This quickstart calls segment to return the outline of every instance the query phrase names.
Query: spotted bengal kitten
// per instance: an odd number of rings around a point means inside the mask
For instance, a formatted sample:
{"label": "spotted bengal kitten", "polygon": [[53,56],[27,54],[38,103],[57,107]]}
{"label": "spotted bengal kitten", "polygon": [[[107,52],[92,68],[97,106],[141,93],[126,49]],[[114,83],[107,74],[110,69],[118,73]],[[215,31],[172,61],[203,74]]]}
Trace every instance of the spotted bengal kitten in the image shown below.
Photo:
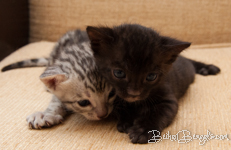
{"label": "spotted bengal kitten", "polygon": [[87,34],[83,31],[78,30],[74,31],[71,31],[67,33],[58,41],[51,54],[49,58],[43,58],[27,60],[12,64],[7,66],[2,69],[2,71],[5,71],[16,68],[39,66],[47,66],[46,70],[41,74],[40,79],[44,84],[48,90],[50,92],[54,95],[48,107],[45,111],[41,112],[36,112],[31,115],[27,116],[27,121],[30,128],[39,129],[43,127],[49,127],[61,123],[64,119],[65,115],[70,111],[79,113],[83,115],[90,120],[99,120],[108,116],[111,112],[113,108],[113,101],[115,98],[115,93],[111,86],[109,85],[99,73],[96,67],[89,41]]}

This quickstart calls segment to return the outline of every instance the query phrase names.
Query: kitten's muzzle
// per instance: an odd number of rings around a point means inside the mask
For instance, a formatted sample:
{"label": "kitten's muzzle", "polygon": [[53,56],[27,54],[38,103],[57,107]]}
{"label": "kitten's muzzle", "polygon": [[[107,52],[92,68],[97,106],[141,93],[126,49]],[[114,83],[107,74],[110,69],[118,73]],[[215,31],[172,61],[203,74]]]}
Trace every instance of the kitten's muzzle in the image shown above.
{"label": "kitten's muzzle", "polygon": [[96,112],[97,116],[99,119],[103,119],[107,117],[108,115],[108,109],[103,109],[105,110],[98,111]]}
{"label": "kitten's muzzle", "polygon": [[128,89],[127,90],[128,95],[132,97],[136,97],[140,95],[141,95],[141,91],[138,90]]}
{"label": "kitten's muzzle", "polygon": [[122,98],[126,101],[129,102],[133,102],[141,100],[139,96],[134,96],[136,97],[129,96],[131,97]]}

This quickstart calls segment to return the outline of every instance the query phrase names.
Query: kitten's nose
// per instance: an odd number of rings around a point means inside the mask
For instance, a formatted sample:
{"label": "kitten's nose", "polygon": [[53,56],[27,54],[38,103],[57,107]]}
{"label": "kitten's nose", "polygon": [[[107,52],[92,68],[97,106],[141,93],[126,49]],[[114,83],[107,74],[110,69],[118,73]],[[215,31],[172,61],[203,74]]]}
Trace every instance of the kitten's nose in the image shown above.
{"label": "kitten's nose", "polygon": [[138,90],[128,89],[127,92],[129,95],[134,96],[138,96],[142,93]]}
{"label": "kitten's nose", "polygon": [[101,119],[105,118],[108,114],[108,110],[107,106],[103,106],[103,107],[100,108],[102,109],[99,109],[96,111],[97,117]]}
{"label": "kitten's nose", "polygon": [[106,111],[105,113],[97,114],[97,117],[101,119],[105,118],[106,117],[108,113]]}

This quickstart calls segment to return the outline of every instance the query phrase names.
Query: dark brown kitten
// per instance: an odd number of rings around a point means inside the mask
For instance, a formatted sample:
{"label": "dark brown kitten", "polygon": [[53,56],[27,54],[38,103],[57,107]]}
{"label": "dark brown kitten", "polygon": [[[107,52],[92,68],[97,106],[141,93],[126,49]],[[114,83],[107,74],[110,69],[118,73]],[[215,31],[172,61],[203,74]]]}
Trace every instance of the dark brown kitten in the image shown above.
{"label": "dark brown kitten", "polygon": [[104,27],[87,27],[87,31],[91,42],[91,46],[93,50],[97,65],[101,73],[116,90],[117,95],[121,98],[115,101],[115,112],[119,117],[119,122],[117,127],[119,131],[129,133],[130,138],[133,143],[147,143],[153,134],[147,131],[156,130],[161,131],[171,123],[177,113],[178,107],[178,99],[185,93],[189,86],[194,80],[195,72],[203,75],[216,74],[220,71],[216,66],[208,65],[190,60],[181,56],[178,56],[180,52],[190,46],[190,43],[181,41],[167,37],[161,36],[153,30],[136,24],[126,24],[112,28]]}

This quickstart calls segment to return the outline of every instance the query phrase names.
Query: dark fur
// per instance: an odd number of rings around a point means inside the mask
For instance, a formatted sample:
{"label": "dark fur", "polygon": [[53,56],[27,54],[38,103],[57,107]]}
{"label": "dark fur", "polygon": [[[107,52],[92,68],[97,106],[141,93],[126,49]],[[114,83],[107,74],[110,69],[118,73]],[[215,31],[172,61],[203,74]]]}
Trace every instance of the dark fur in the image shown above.
{"label": "dark fur", "polygon": [[[184,95],[190,85],[194,80],[195,72],[203,75],[216,74],[220,71],[216,66],[208,65],[190,60],[181,56],[178,56],[180,52],[190,46],[190,43],[181,41],[167,37],[161,36],[153,30],[136,24],[125,24],[111,28],[105,27],[88,27],[87,29],[88,35],[91,41],[91,46],[94,52],[97,66],[104,77],[111,83],[119,97],[115,102],[114,111],[118,116],[119,122],[117,127],[119,131],[129,133],[130,140],[134,143],[147,143],[152,136],[152,133],[148,133],[148,131],[155,130],[161,131],[171,123],[177,113],[178,107],[178,99]],[[113,74],[113,69],[118,69],[118,68],[126,73],[126,78],[120,79],[116,78]],[[153,73],[157,74],[157,78],[153,81],[145,81],[146,77],[149,73]]]}

